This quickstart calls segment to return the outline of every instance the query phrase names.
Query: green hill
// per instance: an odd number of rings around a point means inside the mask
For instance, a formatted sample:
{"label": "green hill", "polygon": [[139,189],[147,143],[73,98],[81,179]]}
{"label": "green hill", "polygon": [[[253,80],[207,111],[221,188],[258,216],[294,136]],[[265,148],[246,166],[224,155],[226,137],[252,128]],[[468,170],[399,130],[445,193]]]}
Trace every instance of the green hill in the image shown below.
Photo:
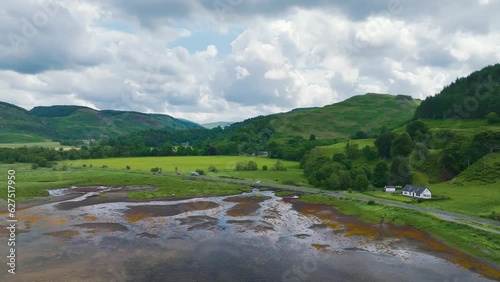
{"label": "green hill", "polygon": [[14,105],[2,102],[0,102],[0,143],[23,142],[41,142],[50,140],[53,133],[53,131],[46,127],[37,117],[32,115],[26,110]]}
{"label": "green hill", "polygon": [[377,94],[370,93],[365,95],[355,96],[335,104],[319,108],[302,109],[298,111],[292,111],[287,113],[274,115],[271,121],[271,125],[275,128],[275,138],[279,139],[284,137],[293,136],[301,136],[308,139],[312,133],[318,138],[346,138],[359,131],[363,131],[367,133],[377,133],[384,127],[390,129],[405,123],[412,118],[417,107],[420,104],[420,100],[415,100],[408,96],[399,95]]}
{"label": "green hill", "polygon": [[39,142],[61,139],[96,139],[104,137],[114,137],[154,128],[158,129],[177,130],[201,128],[198,124],[185,120],[176,119],[168,115],[156,114],[146,114],[137,112],[106,110],[100,111],[81,106],[42,106],[36,107],[29,111],[7,103],[0,102],[0,127],[2,131],[0,135],[0,143]]}

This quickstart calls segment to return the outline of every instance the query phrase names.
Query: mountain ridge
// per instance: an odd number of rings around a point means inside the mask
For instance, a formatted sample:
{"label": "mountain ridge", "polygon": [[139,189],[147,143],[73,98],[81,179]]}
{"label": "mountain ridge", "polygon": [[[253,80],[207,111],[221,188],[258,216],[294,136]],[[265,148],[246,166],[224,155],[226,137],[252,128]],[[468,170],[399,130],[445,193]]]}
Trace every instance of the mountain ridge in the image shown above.
{"label": "mountain ridge", "polygon": [[86,106],[72,105],[37,106],[28,111],[16,105],[0,101],[0,128],[4,129],[0,136],[0,143],[35,142],[66,139],[77,140],[122,136],[133,132],[145,130],[152,128],[174,130],[201,128],[199,124],[189,121],[175,118],[165,114],[151,114],[132,111],[106,110],[97,110]]}

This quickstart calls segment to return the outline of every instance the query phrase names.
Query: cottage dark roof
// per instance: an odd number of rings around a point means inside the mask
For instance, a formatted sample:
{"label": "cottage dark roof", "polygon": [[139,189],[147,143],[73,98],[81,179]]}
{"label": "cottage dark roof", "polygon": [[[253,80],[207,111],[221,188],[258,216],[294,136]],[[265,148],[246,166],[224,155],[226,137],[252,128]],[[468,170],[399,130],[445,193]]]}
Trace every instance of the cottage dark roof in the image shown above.
{"label": "cottage dark roof", "polygon": [[420,195],[428,188],[426,187],[411,185],[406,185],[403,189],[402,191],[404,192],[408,192],[412,193],[413,192],[418,195]]}

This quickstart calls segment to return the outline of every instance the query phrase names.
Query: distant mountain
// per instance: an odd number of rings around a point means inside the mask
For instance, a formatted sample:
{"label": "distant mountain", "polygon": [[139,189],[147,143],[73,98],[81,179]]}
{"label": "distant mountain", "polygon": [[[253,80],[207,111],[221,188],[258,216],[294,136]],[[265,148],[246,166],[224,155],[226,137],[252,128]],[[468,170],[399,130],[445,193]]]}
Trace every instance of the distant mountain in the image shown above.
{"label": "distant mountain", "polygon": [[125,135],[129,133],[140,131],[153,128],[159,129],[178,130],[197,128],[202,128],[197,124],[189,121],[177,119],[168,115],[156,114],[148,114],[130,111],[124,111],[106,110],[100,111],[81,106],[40,106],[28,111],[14,105],[6,103],[0,103],[0,128],[4,129],[0,135],[0,142],[34,142],[58,139],[96,139],[104,137],[113,137]]}
{"label": "distant mountain", "polygon": [[235,122],[226,122],[222,121],[220,122],[216,122],[201,124],[204,128],[210,129],[218,127],[224,128],[229,126],[233,124]]}
{"label": "distant mountain", "polygon": [[495,112],[500,116],[500,64],[490,65],[465,77],[459,78],[454,82],[444,88],[439,94],[426,98],[417,109],[415,113],[415,118],[442,119],[483,119],[489,112]]}

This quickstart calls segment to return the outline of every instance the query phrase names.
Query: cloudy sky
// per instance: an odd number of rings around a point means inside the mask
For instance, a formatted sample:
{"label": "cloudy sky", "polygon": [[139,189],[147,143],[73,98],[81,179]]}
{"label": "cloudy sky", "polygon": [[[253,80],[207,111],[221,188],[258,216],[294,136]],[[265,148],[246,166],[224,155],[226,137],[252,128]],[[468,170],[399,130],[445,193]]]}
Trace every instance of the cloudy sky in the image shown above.
{"label": "cloudy sky", "polygon": [[326,0],[82,0],[5,0],[0,7],[0,100],[29,109],[37,105],[77,104],[100,109],[117,109],[168,114],[202,123],[213,121],[236,121],[258,115],[286,111],[299,107],[322,106],[367,92],[405,94],[420,98],[435,94],[456,78],[500,61],[500,0],[419,1],[415,0],[330,1]]}

